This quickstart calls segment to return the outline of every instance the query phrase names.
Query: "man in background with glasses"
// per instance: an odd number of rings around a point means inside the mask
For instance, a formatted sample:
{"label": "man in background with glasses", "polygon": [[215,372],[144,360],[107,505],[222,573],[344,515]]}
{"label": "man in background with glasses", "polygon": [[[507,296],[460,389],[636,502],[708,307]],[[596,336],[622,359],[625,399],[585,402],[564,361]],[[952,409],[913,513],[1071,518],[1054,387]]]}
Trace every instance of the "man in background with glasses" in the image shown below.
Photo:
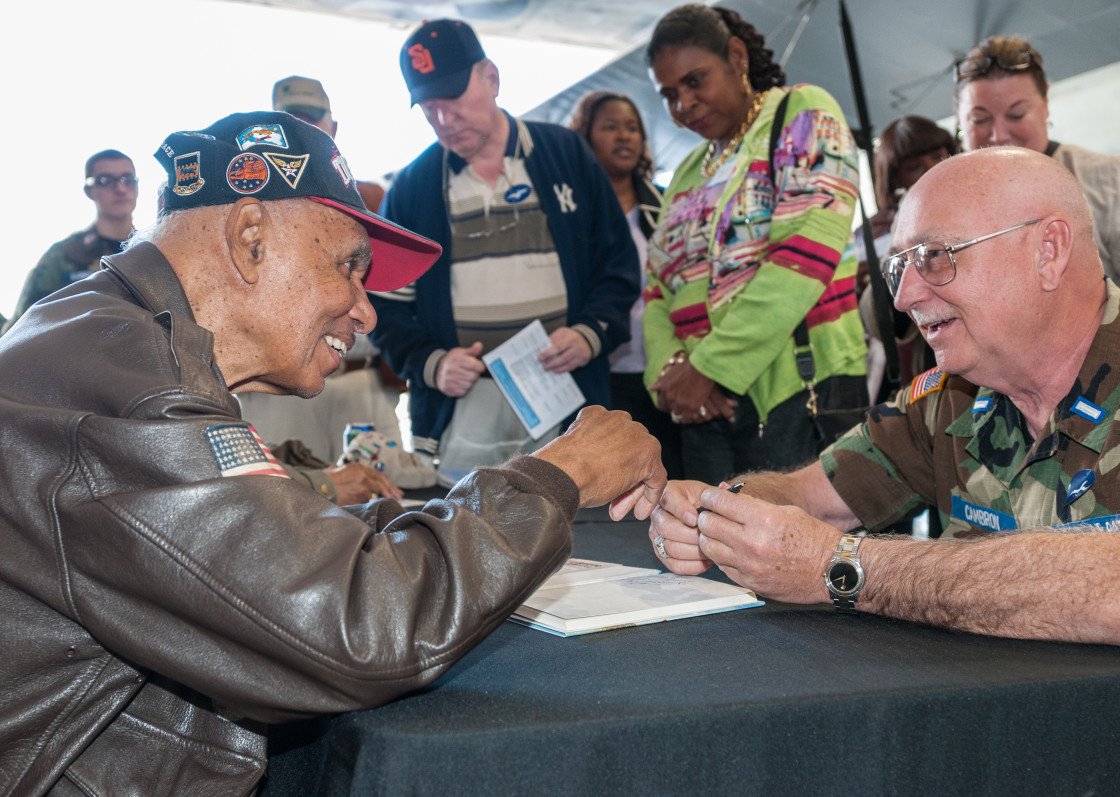
{"label": "man in background with glasses", "polygon": [[132,215],[138,198],[138,184],[133,163],[130,158],[121,152],[111,149],[95,153],[86,161],[84,192],[96,205],[97,216],[93,225],[51,246],[28,275],[12,316],[4,325],[4,332],[35,302],[61,288],[98,270],[101,257],[120,252],[122,243],[133,231]]}
{"label": "man in background with glasses", "polygon": [[639,262],[626,219],[602,167],[578,133],[559,126],[515,119],[497,105],[500,76],[468,24],[444,18],[423,23],[401,47],[400,65],[413,105],[419,105],[439,140],[395,176],[381,209],[386,217],[441,243],[444,252],[431,270],[414,284],[392,295],[374,295],[374,306],[384,321],[374,332],[374,340],[395,371],[408,379],[414,450],[439,456],[442,468],[457,469],[500,462],[519,451],[526,453],[556,436],[557,426],[533,440],[487,373],[481,357],[536,320],[541,320],[551,345],[539,357],[547,372],[571,373],[589,405],[610,405],[609,353],[629,338],[629,309],[639,294]]}
{"label": "man in background with glasses", "polygon": [[[655,549],[675,573],[697,574],[715,563],[736,581],[771,599],[801,603],[828,602],[845,614],[866,612],[990,635],[1120,644],[1120,422],[1120,288],[1105,276],[1094,239],[1092,213],[1074,175],[1046,155],[1020,147],[998,147],[955,156],[932,168],[903,200],[894,240],[901,250],[884,260],[883,271],[898,309],[910,315],[936,354],[938,367],[920,376],[810,464],[789,474],[747,474],[734,493],[694,482],[670,482],[650,530]],[[878,531],[927,507],[941,512],[942,539],[860,536],[859,529]]]}

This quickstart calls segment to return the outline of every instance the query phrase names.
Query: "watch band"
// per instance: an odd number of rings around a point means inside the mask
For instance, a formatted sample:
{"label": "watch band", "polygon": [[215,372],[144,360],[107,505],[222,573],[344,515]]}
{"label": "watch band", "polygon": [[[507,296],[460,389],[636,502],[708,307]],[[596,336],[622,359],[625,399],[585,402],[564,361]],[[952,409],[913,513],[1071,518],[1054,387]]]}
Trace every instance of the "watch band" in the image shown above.
{"label": "watch band", "polygon": [[[855,615],[859,613],[855,607],[855,602],[863,585],[864,576],[858,553],[858,549],[864,538],[846,535],[841,538],[825,572],[825,577],[835,608],[838,613]],[[831,572],[835,563],[845,561],[854,568],[858,576],[857,585],[850,591],[838,592],[830,577]]]}

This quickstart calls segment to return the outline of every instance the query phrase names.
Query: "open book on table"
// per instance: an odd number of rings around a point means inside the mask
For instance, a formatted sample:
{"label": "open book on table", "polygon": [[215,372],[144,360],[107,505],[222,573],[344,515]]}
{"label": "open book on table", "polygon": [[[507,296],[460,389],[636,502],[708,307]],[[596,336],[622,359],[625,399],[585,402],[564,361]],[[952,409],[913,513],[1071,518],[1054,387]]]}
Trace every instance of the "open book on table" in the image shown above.
{"label": "open book on table", "polygon": [[741,587],[700,577],[662,573],[656,569],[632,567],[590,560],[573,559],[542,584],[510,617],[512,621],[560,636],[570,636],[758,606],[763,604],[753,592]]}

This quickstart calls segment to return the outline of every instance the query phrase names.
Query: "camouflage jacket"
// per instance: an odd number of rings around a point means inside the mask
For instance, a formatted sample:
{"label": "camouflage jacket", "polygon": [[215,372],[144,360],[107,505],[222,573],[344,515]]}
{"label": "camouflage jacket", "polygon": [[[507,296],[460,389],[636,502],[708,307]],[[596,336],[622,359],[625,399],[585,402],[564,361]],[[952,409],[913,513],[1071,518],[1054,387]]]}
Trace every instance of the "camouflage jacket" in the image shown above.
{"label": "camouflage jacket", "polygon": [[12,324],[34,303],[57,290],[98,270],[101,257],[121,252],[121,242],[99,235],[95,225],[85,230],[78,232],[51,246],[28,275],[13,313],[7,324]]}
{"label": "camouflage jacket", "polygon": [[855,428],[820,456],[834,488],[861,521],[874,531],[899,520],[929,504],[940,511],[944,537],[970,537],[990,532],[1088,523],[1112,529],[1120,519],[1120,425],[1115,419],[1120,402],[1120,371],[1111,365],[1120,361],[1120,289],[1110,281],[1103,320],[1071,390],[1054,411],[1044,432],[1032,442],[1022,415],[1007,397],[936,369],[919,376],[892,400],[873,409],[865,423]]}

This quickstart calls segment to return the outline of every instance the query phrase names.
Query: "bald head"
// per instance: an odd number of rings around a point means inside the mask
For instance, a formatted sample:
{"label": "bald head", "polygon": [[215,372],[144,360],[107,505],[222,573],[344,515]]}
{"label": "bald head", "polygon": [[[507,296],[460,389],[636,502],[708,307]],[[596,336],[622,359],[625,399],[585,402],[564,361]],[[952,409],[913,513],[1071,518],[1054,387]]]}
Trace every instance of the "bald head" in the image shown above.
{"label": "bald head", "polygon": [[[1102,266],[1092,235],[1092,216],[1076,179],[1062,165],[1038,152],[1001,146],[954,156],[932,168],[910,189],[901,206],[892,246],[906,263],[899,272],[896,267],[895,306],[910,315],[934,351],[939,367],[1013,397],[1022,410],[1026,405],[1024,397],[1065,393],[1100,324],[1106,292]],[[929,258],[928,269],[940,269],[930,279],[916,266],[919,244]]]}
{"label": "bald head", "polygon": [[913,223],[917,214],[950,205],[994,230],[1033,218],[1044,218],[1055,213],[1061,214],[1070,224],[1075,246],[1074,261],[1086,260],[1091,267],[1095,248],[1091,210],[1074,175],[1060,163],[1041,153],[1018,147],[992,147],[958,155],[941,162],[922,177],[908,192],[900,212],[899,227],[905,222]]}

